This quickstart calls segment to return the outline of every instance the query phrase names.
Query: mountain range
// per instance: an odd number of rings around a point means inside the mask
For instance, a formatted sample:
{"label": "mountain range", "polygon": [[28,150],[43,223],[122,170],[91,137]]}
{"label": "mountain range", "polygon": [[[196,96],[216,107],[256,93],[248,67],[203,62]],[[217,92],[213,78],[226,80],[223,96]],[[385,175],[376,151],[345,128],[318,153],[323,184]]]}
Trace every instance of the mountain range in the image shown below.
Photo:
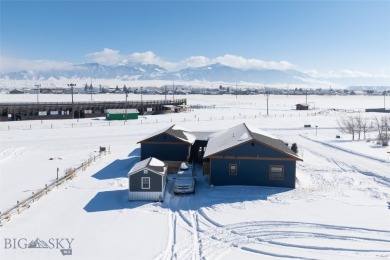
{"label": "mountain range", "polygon": [[175,71],[170,71],[158,65],[150,64],[137,63],[108,66],[96,63],[75,64],[66,69],[60,70],[36,71],[22,71],[0,74],[0,78],[12,80],[42,80],[68,78],[68,79],[75,78],[113,79],[130,80],[169,80],[173,81],[177,80],[186,81],[207,81],[211,82],[215,81],[232,82],[249,82],[265,84],[304,84],[315,79],[307,74],[291,69],[287,70],[267,69],[256,70],[254,69],[241,69],[228,66],[218,63],[206,66],[194,68],[190,67]]}

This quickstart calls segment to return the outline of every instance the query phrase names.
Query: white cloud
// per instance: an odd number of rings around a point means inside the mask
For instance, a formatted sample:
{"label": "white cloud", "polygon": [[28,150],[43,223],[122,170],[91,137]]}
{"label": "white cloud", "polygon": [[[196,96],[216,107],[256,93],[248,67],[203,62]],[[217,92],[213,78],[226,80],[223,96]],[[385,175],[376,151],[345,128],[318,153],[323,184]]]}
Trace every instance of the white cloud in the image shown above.
{"label": "white cloud", "polygon": [[95,62],[105,65],[113,65],[118,63],[122,59],[120,54],[118,50],[108,49],[110,48],[104,48],[103,51],[91,53],[85,56]]}
{"label": "white cloud", "polygon": [[325,73],[321,73],[316,70],[309,70],[304,72],[306,73],[313,77],[318,78],[340,79],[341,78],[390,78],[390,75],[386,75],[383,71],[379,73],[376,74],[359,71],[345,69],[338,71],[329,71]]}
{"label": "white cloud", "polygon": [[128,55],[119,53],[119,51],[106,48],[101,51],[85,55],[93,61],[106,65],[113,65],[120,64],[124,65],[128,63],[135,62],[158,65],[170,70],[179,69],[185,67],[197,67],[204,66],[216,63],[220,63],[225,65],[243,69],[288,69],[293,67],[293,65],[287,61],[265,61],[257,59],[249,59],[239,56],[228,54],[214,58],[210,58],[203,56],[192,56],[177,62],[172,62],[164,60],[151,51],[133,53]]}
{"label": "white cloud", "polygon": [[1,62],[0,63],[0,72],[5,73],[18,71],[29,70],[47,71],[48,70],[66,70],[71,68],[72,64],[67,62],[54,61],[50,60],[28,60],[11,58],[1,56],[3,57],[0,57]]}
{"label": "white cloud", "polygon": [[205,66],[211,64],[211,60],[208,58],[204,56],[192,56],[190,57],[185,59],[180,62],[179,61],[180,66],[185,67],[198,67]]}
{"label": "white cloud", "polygon": [[202,56],[193,56],[186,59],[178,63],[182,66],[187,67],[197,67],[204,66],[216,63],[220,63],[227,66],[244,69],[283,69],[281,70],[292,68],[293,66],[292,64],[286,61],[278,61],[280,62],[272,61],[266,61],[255,59],[248,59],[241,56],[237,56],[229,54],[225,54],[227,55],[217,57],[212,59]]}
{"label": "white cloud", "polygon": [[293,67],[294,66],[290,63],[286,61],[265,61],[257,59],[247,59],[241,56],[237,56],[229,54],[219,57],[215,58],[215,62],[216,61],[225,65],[244,69],[279,69],[283,70],[288,69]]}

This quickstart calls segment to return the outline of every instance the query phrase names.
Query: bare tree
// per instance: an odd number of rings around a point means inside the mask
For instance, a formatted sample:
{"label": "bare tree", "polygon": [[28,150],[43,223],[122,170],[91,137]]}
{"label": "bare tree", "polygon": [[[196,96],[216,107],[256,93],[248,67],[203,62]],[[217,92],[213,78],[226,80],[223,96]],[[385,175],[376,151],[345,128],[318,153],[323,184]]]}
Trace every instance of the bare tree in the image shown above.
{"label": "bare tree", "polygon": [[360,113],[354,117],[355,123],[355,130],[358,135],[358,140],[361,140],[361,134],[362,132],[364,136],[363,139],[366,139],[366,133],[372,130],[373,129],[373,125],[372,121],[368,118],[366,117],[362,117],[362,114]]}
{"label": "bare tree", "polygon": [[364,135],[364,139],[366,139],[366,133],[367,133],[373,130],[373,124],[372,120],[366,117],[362,118],[360,126],[361,126],[361,129]]}
{"label": "bare tree", "polygon": [[383,146],[388,146],[389,138],[389,134],[388,134],[390,123],[390,117],[388,116],[382,116],[381,118],[375,117],[374,120],[374,126],[378,133],[378,142]]}
{"label": "bare tree", "polygon": [[356,126],[356,121],[353,116],[346,116],[348,117],[344,117],[339,120],[337,120],[337,123],[341,132],[344,133],[351,134],[352,136],[352,140],[355,140]]}
{"label": "bare tree", "polygon": [[362,129],[363,120],[361,114],[362,113],[358,113],[358,115],[357,115],[352,119],[354,122],[355,128],[355,132],[356,132],[358,136],[358,139],[360,142]]}

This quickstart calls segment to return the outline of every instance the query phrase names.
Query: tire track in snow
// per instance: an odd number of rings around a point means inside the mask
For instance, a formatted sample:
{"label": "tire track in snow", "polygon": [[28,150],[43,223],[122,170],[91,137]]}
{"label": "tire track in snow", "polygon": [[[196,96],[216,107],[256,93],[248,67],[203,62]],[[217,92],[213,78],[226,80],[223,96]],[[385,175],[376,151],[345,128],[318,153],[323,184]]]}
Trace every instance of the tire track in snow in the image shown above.
{"label": "tire track in snow", "polygon": [[9,148],[0,153],[0,163],[2,163],[8,160],[16,157],[20,154],[24,152],[27,149],[24,147],[20,147],[18,148]]}
{"label": "tire track in snow", "polygon": [[[213,240],[217,243],[209,243],[215,253],[213,257],[226,250],[232,247],[240,248],[242,250],[265,255],[288,258],[295,258],[306,259],[302,256],[310,250],[312,255],[322,254],[325,258],[328,253],[339,256],[350,256],[350,254],[364,254],[368,257],[375,257],[385,253],[387,255],[390,251],[390,231],[362,228],[357,227],[335,226],[323,224],[279,221],[271,222],[264,221],[246,222],[227,225],[215,225],[207,220],[210,218],[205,215],[203,211],[199,211],[202,218],[209,223],[212,227],[204,231],[204,235],[203,240]],[[355,248],[338,246],[321,246],[322,240],[331,241],[337,241],[339,244],[352,242],[357,245]],[[287,239],[294,241],[301,239],[311,239],[320,245],[302,245],[294,243],[282,242]],[[276,253],[283,248],[288,248],[290,255],[281,255]],[[253,248],[253,244],[265,249],[260,250]]]}

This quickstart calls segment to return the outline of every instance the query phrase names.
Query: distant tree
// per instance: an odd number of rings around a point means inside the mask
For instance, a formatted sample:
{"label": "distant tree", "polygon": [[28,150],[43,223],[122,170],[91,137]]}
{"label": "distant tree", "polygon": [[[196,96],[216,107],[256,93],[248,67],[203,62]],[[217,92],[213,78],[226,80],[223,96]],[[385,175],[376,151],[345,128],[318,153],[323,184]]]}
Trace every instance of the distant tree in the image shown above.
{"label": "distant tree", "polygon": [[126,85],[124,85],[123,90],[123,92],[128,93],[128,89],[127,89]]}
{"label": "distant tree", "polygon": [[119,88],[117,84],[116,87],[116,91],[119,91]]}
{"label": "distant tree", "polygon": [[293,143],[291,147],[291,150],[295,153],[297,154],[298,152],[298,147],[296,143]]}
{"label": "distant tree", "polygon": [[86,83],[84,89],[86,93],[88,89],[88,84]]}
{"label": "distant tree", "polygon": [[349,117],[344,117],[339,120],[337,120],[337,123],[339,127],[339,130],[343,133],[351,134],[352,136],[352,140],[355,140],[356,126],[356,121],[354,117],[352,116],[347,116]]}
{"label": "distant tree", "polygon": [[389,136],[388,132],[390,124],[390,116],[382,116],[381,118],[375,117],[374,122],[374,126],[378,133],[378,142],[383,146],[388,146],[389,140]]}

